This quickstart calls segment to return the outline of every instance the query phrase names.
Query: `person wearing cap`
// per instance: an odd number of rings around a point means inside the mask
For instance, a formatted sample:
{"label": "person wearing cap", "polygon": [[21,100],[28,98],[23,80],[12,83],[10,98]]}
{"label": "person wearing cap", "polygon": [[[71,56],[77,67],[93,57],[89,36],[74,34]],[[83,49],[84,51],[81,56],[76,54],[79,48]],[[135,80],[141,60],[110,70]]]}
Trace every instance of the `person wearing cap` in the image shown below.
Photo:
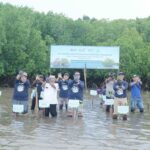
{"label": "person wearing cap", "polygon": [[13,105],[23,105],[23,110],[22,114],[26,114],[28,111],[28,101],[29,97],[28,92],[30,85],[29,80],[27,78],[27,73],[22,71],[20,71],[16,78],[15,84],[14,86],[13,99],[12,101]]}
{"label": "person wearing cap", "polygon": [[66,72],[63,76],[62,80],[57,81],[59,85],[60,92],[59,93],[60,100],[59,109],[62,110],[63,109],[63,105],[65,104],[66,112],[68,109],[68,91],[69,87],[68,89],[69,78],[69,74],[67,73]]}
{"label": "person wearing cap", "polygon": [[138,75],[133,75],[132,80],[134,80],[130,83],[131,89],[131,112],[134,112],[136,108],[137,107],[142,114],[144,112],[144,108],[141,92],[141,87],[142,83],[141,80]]}
{"label": "person wearing cap", "polygon": [[[77,70],[74,74],[74,79],[69,81],[69,94],[68,98],[72,100],[78,100],[80,101],[81,111],[78,112],[78,116],[81,117],[83,116],[82,113],[83,97],[84,85],[83,81],[80,80],[80,74]],[[69,112],[69,115],[67,116],[73,116],[73,112]]]}
{"label": "person wearing cap", "polygon": [[41,94],[43,90],[43,87],[42,86],[44,82],[44,76],[42,75],[37,75],[35,81],[34,79],[32,86],[34,87],[34,91],[33,89],[31,100],[32,98],[31,110],[33,114],[36,104],[36,93],[37,95],[38,102],[41,98],[42,100]]}
{"label": "person wearing cap", "polygon": [[[125,74],[123,72],[119,72],[117,78],[117,82],[116,80],[113,86],[114,92],[115,90],[114,97],[114,108],[113,119],[117,119],[118,115],[118,106],[121,105],[127,105],[127,93],[128,83],[124,80]],[[123,115],[123,120],[127,120],[127,115]]]}
{"label": "person wearing cap", "polygon": [[43,100],[45,100],[49,105],[49,107],[47,108],[45,108],[45,116],[48,117],[49,117],[49,115],[50,113],[52,117],[57,117],[57,106],[58,102],[57,95],[59,88],[58,83],[56,83],[56,79],[54,75],[50,75],[49,80],[49,82],[45,83],[44,87],[43,96]]}

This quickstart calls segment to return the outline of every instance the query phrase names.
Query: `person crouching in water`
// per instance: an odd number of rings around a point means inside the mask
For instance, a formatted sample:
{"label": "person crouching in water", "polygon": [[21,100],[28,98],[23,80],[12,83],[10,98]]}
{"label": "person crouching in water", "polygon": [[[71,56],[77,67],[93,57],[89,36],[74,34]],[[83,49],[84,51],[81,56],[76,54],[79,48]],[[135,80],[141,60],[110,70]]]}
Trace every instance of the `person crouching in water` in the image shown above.
{"label": "person crouching in water", "polygon": [[[118,115],[117,117],[118,113],[118,106],[121,105],[127,105],[127,92],[128,84],[125,80],[124,82],[124,76],[125,76],[123,72],[119,72],[118,75],[117,80],[114,84],[113,86],[115,93],[114,104],[114,108],[113,119],[117,119]],[[127,115],[123,115],[123,120],[127,120]]]}
{"label": "person crouching in water", "polygon": [[57,82],[56,84],[56,80],[55,76],[51,75],[50,74],[49,81],[50,82],[45,83],[44,88],[43,96],[43,100],[44,100],[49,104],[49,108],[45,108],[45,116],[48,117],[49,117],[49,115],[50,113],[52,117],[57,117],[57,106],[58,102],[57,95],[59,89],[58,84]]}
{"label": "person crouching in water", "polygon": [[[15,87],[14,85],[13,99],[12,101],[13,105],[23,105],[23,110],[22,114],[24,114],[28,113],[28,102],[29,96],[28,92],[30,85],[29,80],[27,78],[27,73],[22,71],[21,70],[17,76],[16,75]],[[17,114],[18,113],[14,112],[15,113]]]}
{"label": "person crouching in water", "polygon": [[65,103],[66,112],[68,109],[68,89],[69,75],[68,73],[65,73],[62,80],[57,81],[59,85],[60,93],[59,91],[60,102],[59,109],[62,110],[63,110],[63,107]]}
{"label": "person crouching in water", "polygon": [[[106,88],[106,102],[107,100],[108,99],[114,99],[114,91],[113,86],[115,82],[114,75],[109,75],[109,77],[105,80]],[[111,105],[106,105],[106,112],[110,112],[111,107],[114,107]]]}
{"label": "person crouching in water", "polygon": [[141,93],[141,87],[142,83],[138,75],[134,75],[132,79],[133,80],[130,84],[131,88],[131,112],[134,112],[136,108],[137,106],[139,110],[142,114],[144,111],[144,107],[142,98]]}
{"label": "person crouching in water", "polygon": [[[42,75],[37,75],[36,78],[36,80],[34,81],[32,86],[34,87],[34,92],[33,90],[34,93],[32,97],[32,101],[31,110],[33,114],[36,105],[40,106],[39,105],[39,100],[41,100],[42,99],[41,94],[42,90],[43,92],[43,87],[42,86],[44,83],[44,76]],[[38,101],[38,104],[36,104],[36,97]]]}
{"label": "person crouching in water", "polygon": [[[78,112],[78,116],[81,117],[83,116],[82,112],[83,102],[83,95],[84,85],[83,81],[80,80],[80,74],[79,72],[75,72],[73,78],[74,76],[74,80],[69,81],[69,99],[74,100],[78,100],[80,101],[80,105],[81,111]],[[73,112],[69,112],[68,116],[72,117],[73,116]]]}

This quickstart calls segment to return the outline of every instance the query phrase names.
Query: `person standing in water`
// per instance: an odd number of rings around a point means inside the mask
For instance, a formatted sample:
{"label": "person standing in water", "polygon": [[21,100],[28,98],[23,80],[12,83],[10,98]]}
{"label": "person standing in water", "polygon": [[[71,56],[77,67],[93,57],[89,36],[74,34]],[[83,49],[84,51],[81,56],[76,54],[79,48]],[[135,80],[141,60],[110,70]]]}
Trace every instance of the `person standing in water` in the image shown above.
{"label": "person standing in water", "polygon": [[47,108],[45,108],[45,116],[48,117],[49,117],[49,115],[50,113],[52,117],[57,117],[57,106],[58,102],[57,95],[59,88],[58,83],[56,83],[56,79],[54,75],[50,75],[49,80],[49,82],[45,83],[44,87],[43,96],[43,100],[47,102],[49,105],[49,107]]}
{"label": "person standing in water", "polygon": [[142,114],[144,112],[144,108],[141,92],[141,88],[142,82],[138,75],[134,75],[132,78],[133,81],[130,83],[131,89],[131,112],[134,112],[136,108],[137,106],[139,110]]}
{"label": "person standing in water", "polygon": [[[128,83],[124,80],[125,74],[123,72],[119,72],[117,78],[117,82],[116,80],[113,86],[114,92],[115,90],[114,104],[114,108],[113,119],[117,119],[118,115],[118,106],[121,105],[127,105],[127,93]],[[123,115],[123,120],[127,120],[127,115]]]}
{"label": "person standing in water", "polygon": [[41,100],[42,99],[41,94],[42,90],[43,92],[43,87],[42,86],[44,83],[44,76],[42,75],[37,75],[36,78],[36,80],[34,81],[32,86],[34,87],[33,93],[32,96],[33,94],[32,99],[32,101],[31,110],[33,114],[36,104],[36,97],[38,100],[38,107],[39,105],[39,100]]}
{"label": "person standing in water", "polygon": [[69,87],[68,89],[69,79],[69,74],[67,73],[65,73],[62,79],[62,80],[57,81],[59,85],[60,92],[59,93],[60,100],[59,109],[62,110],[65,103],[66,112],[68,109],[68,93]]}
{"label": "person standing in water", "polygon": [[[82,113],[83,109],[82,111],[83,103],[83,99],[84,85],[83,81],[80,80],[80,74],[77,70],[74,74],[73,78],[74,76],[74,79],[70,81],[69,82],[69,99],[74,100],[79,100],[80,102],[80,106],[81,110],[79,111],[78,116],[81,117],[84,115]],[[73,116],[73,112],[70,112],[68,116]]]}
{"label": "person standing in water", "polygon": [[[29,95],[28,93],[30,85],[29,80],[27,78],[27,73],[22,71],[20,71],[18,75],[17,74],[15,84],[14,86],[13,99],[12,101],[13,105],[23,105],[23,110],[22,114],[24,114],[28,113],[28,103]],[[16,113],[15,111],[14,113]]]}

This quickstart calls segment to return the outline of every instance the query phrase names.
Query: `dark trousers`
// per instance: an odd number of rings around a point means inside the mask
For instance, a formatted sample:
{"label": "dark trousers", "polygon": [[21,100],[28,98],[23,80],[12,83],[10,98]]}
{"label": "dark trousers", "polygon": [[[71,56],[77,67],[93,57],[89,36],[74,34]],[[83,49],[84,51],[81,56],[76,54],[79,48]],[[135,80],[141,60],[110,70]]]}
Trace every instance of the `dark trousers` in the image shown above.
{"label": "dark trousers", "polygon": [[[114,107],[110,105],[106,105],[106,112],[110,112],[111,107],[113,111],[114,109]],[[111,98],[106,96],[107,99],[111,99]]]}
{"label": "dark trousers", "polygon": [[106,112],[110,112],[111,107],[113,111],[114,107],[110,105],[106,105]]}
{"label": "dark trousers", "polygon": [[35,109],[36,99],[34,96],[32,100],[31,110],[34,110]]}
{"label": "dark trousers", "polygon": [[[34,111],[36,103],[36,97],[33,97],[31,106],[31,110],[33,110]],[[39,103],[40,98],[38,101]],[[39,110],[41,110],[40,107]]]}
{"label": "dark trousers", "polygon": [[52,117],[56,117],[57,115],[57,110],[56,109],[57,105],[55,104],[50,104],[50,107],[49,108],[45,108],[45,116],[48,117],[49,116],[49,112],[50,113]]}

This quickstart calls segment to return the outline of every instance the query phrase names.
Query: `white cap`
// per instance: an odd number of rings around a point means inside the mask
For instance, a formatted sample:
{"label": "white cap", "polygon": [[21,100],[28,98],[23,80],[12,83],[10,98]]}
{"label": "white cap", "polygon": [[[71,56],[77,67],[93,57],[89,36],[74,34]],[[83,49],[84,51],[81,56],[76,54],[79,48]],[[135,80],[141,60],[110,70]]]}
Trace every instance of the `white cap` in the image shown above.
{"label": "white cap", "polygon": [[26,76],[27,77],[28,76],[26,72],[23,72],[22,76]]}

